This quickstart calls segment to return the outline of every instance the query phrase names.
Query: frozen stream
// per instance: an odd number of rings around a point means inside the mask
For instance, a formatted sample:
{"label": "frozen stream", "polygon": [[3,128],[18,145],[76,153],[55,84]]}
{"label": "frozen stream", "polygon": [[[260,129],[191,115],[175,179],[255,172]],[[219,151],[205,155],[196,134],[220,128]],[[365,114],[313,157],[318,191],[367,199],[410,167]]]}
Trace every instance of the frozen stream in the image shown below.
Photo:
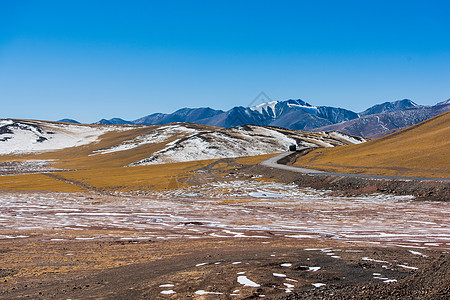
{"label": "frozen stream", "polygon": [[423,249],[450,249],[450,205],[444,202],[415,202],[408,196],[373,195],[361,197],[337,197],[327,192],[301,188],[291,185],[251,180],[207,184],[178,190],[141,195],[108,196],[78,193],[71,194],[55,193],[0,193],[0,239],[21,238],[39,238],[43,240],[92,239],[118,238],[123,239],[156,239],[209,237],[214,238],[238,238],[251,237],[269,240],[273,237],[283,237],[291,239],[336,239],[348,243],[365,243]]}

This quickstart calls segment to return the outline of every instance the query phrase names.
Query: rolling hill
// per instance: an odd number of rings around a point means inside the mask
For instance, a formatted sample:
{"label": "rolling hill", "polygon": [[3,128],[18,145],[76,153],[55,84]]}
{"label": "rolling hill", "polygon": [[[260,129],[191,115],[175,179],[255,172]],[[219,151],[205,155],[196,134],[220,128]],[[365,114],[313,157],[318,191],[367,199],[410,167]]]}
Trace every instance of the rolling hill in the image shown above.
{"label": "rolling hill", "polygon": [[289,145],[294,144],[311,147],[329,147],[364,142],[364,139],[334,132],[321,133],[289,130],[280,128],[248,125],[229,128],[223,128],[185,123],[175,123],[164,125],[147,126],[127,125],[87,125],[40,121],[7,119],[0,121],[0,162],[21,161],[23,168],[36,168],[42,170],[46,163],[55,168],[64,169],[85,169],[159,164],[200,160],[259,155],[286,151]]}
{"label": "rolling hill", "polygon": [[449,159],[450,145],[450,112],[447,111],[430,119],[381,138],[357,145],[346,146],[333,149],[317,149],[298,159],[295,165],[335,172],[362,174],[387,175],[401,176],[450,178],[450,163]]}

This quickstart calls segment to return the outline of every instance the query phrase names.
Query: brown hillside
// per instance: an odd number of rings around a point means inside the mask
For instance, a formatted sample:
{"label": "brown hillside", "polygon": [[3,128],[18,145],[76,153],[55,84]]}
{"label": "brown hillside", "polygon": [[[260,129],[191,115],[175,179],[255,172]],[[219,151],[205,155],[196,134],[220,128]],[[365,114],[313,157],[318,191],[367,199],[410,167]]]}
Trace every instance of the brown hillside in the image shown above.
{"label": "brown hillside", "polygon": [[450,178],[450,162],[449,158],[450,146],[450,112],[447,112],[405,129],[375,140],[361,144],[345,146],[334,148],[323,148],[313,151],[297,160],[296,165],[335,172],[365,174],[424,177]]}

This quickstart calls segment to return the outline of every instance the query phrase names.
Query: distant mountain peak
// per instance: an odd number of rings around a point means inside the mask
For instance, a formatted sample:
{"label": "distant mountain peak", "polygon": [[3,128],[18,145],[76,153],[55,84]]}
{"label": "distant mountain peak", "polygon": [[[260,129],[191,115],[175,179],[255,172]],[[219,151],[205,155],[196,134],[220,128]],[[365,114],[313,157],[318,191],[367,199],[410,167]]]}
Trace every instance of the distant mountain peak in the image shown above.
{"label": "distant mountain peak", "polygon": [[447,100],[437,103],[436,106],[446,105],[450,104],[450,99],[447,99]]}
{"label": "distant mountain peak", "polygon": [[120,118],[113,118],[109,120],[105,119],[103,119],[93,124],[98,125],[111,125],[126,124],[130,125],[133,124],[132,122],[124,120]]}
{"label": "distant mountain peak", "polygon": [[269,102],[264,103],[251,107],[249,107],[250,110],[259,112],[261,114],[267,113],[270,117],[275,118],[277,117],[276,110],[275,111],[276,105],[281,101],[271,101]]}
{"label": "distant mountain peak", "polygon": [[73,119],[65,118],[57,121],[58,122],[71,123],[75,124],[79,124],[81,123]]}
{"label": "distant mountain peak", "polygon": [[392,102],[383,102],[385,103],[375,105],[360,113],[361,116],[363,116],[381,113],[398,111],[411,108],[416,108],[420,106],[418,105],[409,99],[402,99],[404,100],[399,100]]}

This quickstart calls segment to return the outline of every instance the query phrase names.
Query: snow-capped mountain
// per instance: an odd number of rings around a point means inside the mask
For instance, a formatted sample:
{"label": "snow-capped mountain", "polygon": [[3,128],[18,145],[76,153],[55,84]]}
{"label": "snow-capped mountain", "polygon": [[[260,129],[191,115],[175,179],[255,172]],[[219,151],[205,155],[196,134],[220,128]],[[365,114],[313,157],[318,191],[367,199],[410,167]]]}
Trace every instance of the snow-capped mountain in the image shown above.
{"label": "snow-capped mountain", "polygon": [[273,101],[250,107],[237,106],[227,111],[215,110],[211,108],[183,108],[171,114],[156,113],[130,122],[125,120],[121,123],[116,121],[121,119],[102,120],[95,124],[124,124],[153,125],[161,125],[176,122],[184,122],[223,127],[232,127],[242,125],[261,125],[278,126],[291,129],[305,130],[309,130],[315,127],[323,126],[357,118],[357,114],[351,111],[339,108],[320,106],[316,107],[300,99],[294,100],[291,99],[286,101]]}
{"label": "snow-capped mountain", "polygon": [[370,107],[359,114],[346,109],[326,106],[314,106],[300,99],[295,100],[291,99],[284,101],[272,101],[250,107],[237,106],[227,111],[217,110],[208,107],[196,108],[183,108],[171,114],[157,113],[143,117],[133,121],[128,121],[118,118],[107,120],[103,119],[95,124],[113,125],[122,124],[151,125],[162,125],[177,122],[184,122],[228,128],[243,125],[276,126],[296,130],[340,130],[347,133],[371,138],[378,137],[401,128],[415,124],[444,111],[449,109],[448,100],[433,106],[421,106],[408,99],[399,100],[392,102],[387,102]]}
{"label": "snow-capped mountain", "polygon": [[402,99],[404,100],[399,100],[392,102],[387,102],[373,106],[364,111],[358,114],[361,116],[376,114],[387,112],[391,112],[403,110],[411,108],[416,108],[420,106],[408,99]]}
{"label": "snow-capped mountain", "polygon": [[[353,120],[316,128],[313,130],[338,131],[353,135],[361,136],[367,138],[375,138],[380,137],[406,127],[419,123],[425,120],[442,113],[450,109],[450,101],[448,100],[437,104],[433,106],[420,106],[415,104],[415,103],[403,100],[402,104],[406,104],[406,109],[395,110],[395,106],[385,105],[366,110],[366,112],[382,110],[386,110],[384,112],[373,114],[369,114]],[[396,103],[400,104],[400,100]],[[402,105],[398,106],[399,109]]]}

